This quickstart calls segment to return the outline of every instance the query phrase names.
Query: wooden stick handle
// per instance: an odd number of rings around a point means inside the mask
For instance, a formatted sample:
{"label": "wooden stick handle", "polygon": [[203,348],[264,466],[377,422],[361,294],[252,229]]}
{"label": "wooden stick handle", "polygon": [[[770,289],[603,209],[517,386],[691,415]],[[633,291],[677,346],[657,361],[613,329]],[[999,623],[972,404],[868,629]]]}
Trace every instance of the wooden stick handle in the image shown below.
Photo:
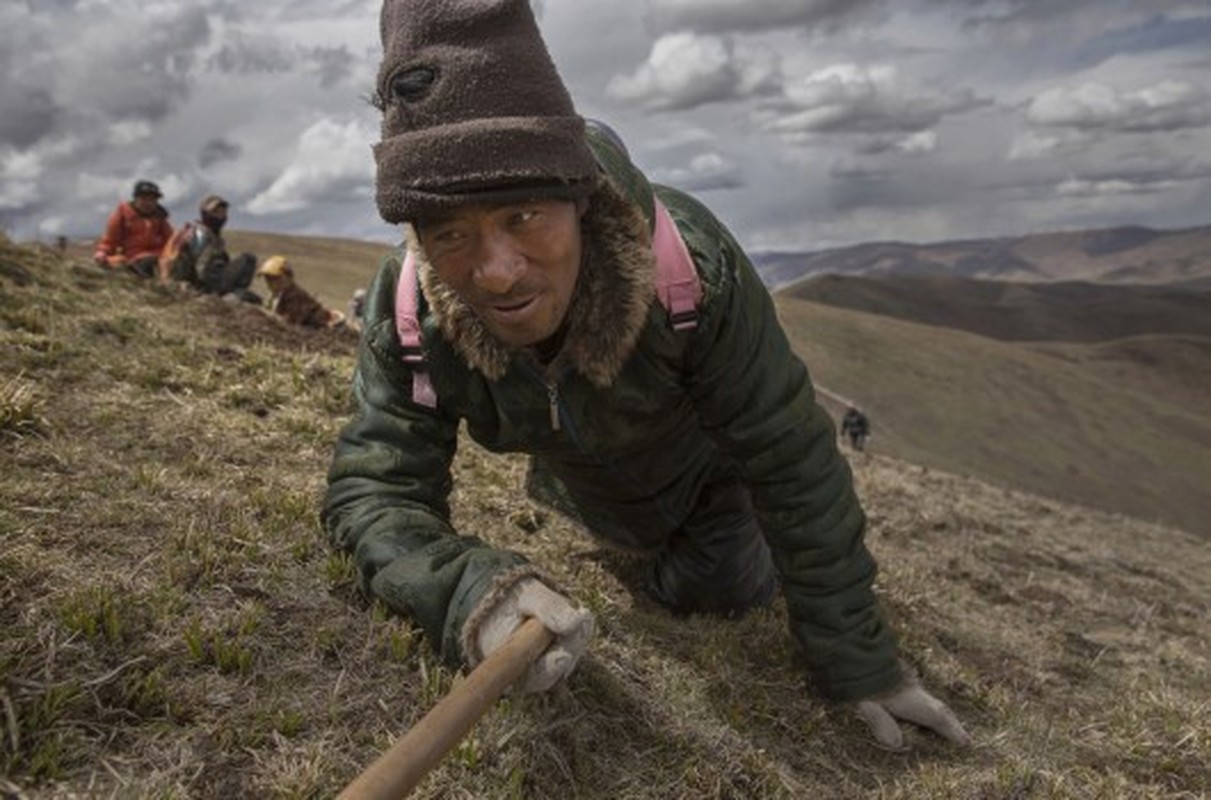
{"label": "wooden stick handle", "polygon": [[342,791],[337,800],[398,800],[408,795],[420,781],[468,732],[509,687],[522,677],[530,666],[550,645],[553,636],[536,618],[527,620],[506,642],[494,651],[474,670],[405,734]]}

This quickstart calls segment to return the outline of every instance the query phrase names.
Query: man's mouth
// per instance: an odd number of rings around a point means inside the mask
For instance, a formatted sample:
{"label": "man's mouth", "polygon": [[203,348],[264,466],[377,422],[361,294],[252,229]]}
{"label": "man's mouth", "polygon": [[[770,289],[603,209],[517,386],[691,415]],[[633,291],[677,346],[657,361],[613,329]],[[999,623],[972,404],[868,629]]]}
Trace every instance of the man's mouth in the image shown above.
{"label": "man's mouth", "polygon": [[537,294],[524,298],[514,299],[504,302],[498,302],[490,305],[491,314],[503,321],[509,321],[526,315],[537,304]]}

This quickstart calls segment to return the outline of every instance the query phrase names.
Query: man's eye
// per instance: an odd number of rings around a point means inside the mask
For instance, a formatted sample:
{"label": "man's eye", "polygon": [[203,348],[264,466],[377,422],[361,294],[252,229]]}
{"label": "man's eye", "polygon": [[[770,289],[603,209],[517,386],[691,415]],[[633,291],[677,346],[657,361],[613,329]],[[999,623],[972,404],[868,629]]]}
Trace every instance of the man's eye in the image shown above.
{"label": "man's eye", "polygon": [[510,222],[514,225],[522,225],[534,221],[541,213],[536,209],[522,209],[513,213],[510,218]]}

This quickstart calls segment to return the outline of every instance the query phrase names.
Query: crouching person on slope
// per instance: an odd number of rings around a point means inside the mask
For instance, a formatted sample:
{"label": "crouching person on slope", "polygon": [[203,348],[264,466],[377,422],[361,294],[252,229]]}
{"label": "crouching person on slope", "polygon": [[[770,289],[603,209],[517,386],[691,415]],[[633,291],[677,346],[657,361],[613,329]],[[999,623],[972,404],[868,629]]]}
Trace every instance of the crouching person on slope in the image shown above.
{"label": "crouching person on slope", "polygon": [[292,266],[284,256],[275,255],[266,259],[256,272],[266,283],[270,294],[268,304],[269,310],[288,324],[311,328],[334,328],[343,325],[346,316],[341,312],[329,309],[297,283]]}
{"label": "crouching person on slope", "polygon": [[[769,604],[779,590],[786,597],[790,629],[817,686],[832,699],[855,704],[881,744],[898,749],[904,743],[897,719],[919,724],[961,744],[969,738],[951,711],[907,673],[871,588],[877,568],[864,543],[865,520],[827,412],[817,405],[807,372],[780,329],[770,297],[737,242],[703,205],[676,190],[650,185],[609,130],[579,118],[539,36],[527,0],[499,0],[459,6],[459,24],[443,24],[440,0],[387,0],[382,13],[384,59],[379,72],[384,138],[376,147],[378,208],[385,221],[404,225],[405,246],[385,263],[370,290],[354,386],[358,410],[338,439],[322,519],[335,545],[353,554],[364,590],[418,623],[445,658],[474,667],[528,617],[536,617],[557,636],[554,645],[530,670],[524,688],[543,691],[569,676],[593,633],[593,620],[522,556],[452,529],[448,501],[459,425],[490,451],[533,454],[532,491],[561,499],[598,538],[650,558],[650,595],[672,611],[733,617]],[[667,280],[679,261],[689,280]]]}

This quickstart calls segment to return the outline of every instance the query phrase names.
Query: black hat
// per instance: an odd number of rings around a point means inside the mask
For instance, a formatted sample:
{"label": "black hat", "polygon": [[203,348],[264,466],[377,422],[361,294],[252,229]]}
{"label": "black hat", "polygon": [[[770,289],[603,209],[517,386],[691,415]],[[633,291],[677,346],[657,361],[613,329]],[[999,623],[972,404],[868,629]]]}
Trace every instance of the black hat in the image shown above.
{"label": "black hat", "polygon": [[134,188],[132,193],[132,197],[137,197],[141,195],[153,195],[158,198],[162,197],[162,193],[157,185],[153,182],[145,180],[139,180],[134,184]]}
{"label": "black hat", "polygon": [[595,187],[596,164],[585,140],[585,122],[578,114],[541,37],[528,0],[384,0],[380,24],[384,55],[380,68],[378,94],[383,108],[382,141],[374,147],[377,164],[377,203],[382,217],[389,222],[413,221],[426,214],[469,202],[503,202],[537,196],[573,198],[587,196]]}

